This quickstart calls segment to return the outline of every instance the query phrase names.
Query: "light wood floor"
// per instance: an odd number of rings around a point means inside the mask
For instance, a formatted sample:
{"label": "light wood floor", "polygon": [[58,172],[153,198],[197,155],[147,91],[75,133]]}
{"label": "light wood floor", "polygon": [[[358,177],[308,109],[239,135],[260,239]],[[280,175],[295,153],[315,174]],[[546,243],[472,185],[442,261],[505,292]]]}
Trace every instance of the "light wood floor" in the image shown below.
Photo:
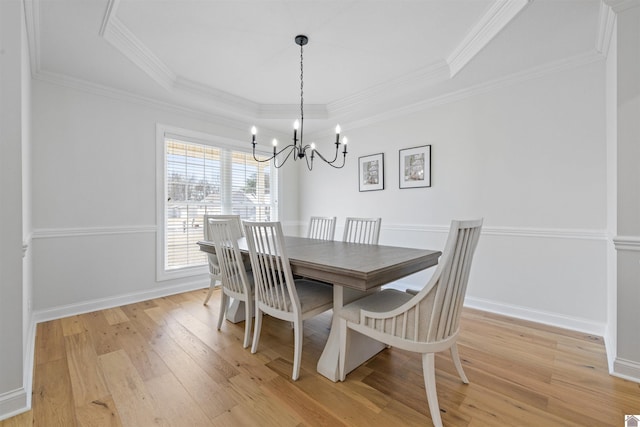
{"label": "light wood floor", "polygon": [[[266,316],[258,354],[254,355],[240,346],[244,324],[225,323],[219,333],[215,328],[220,293],[216,290],[208,306],[202,306],[206,291],[197,291],[43,323],[37,329],[32,411],[0,423],[0,427],[19,426],[229,426],[370,426],[431,425],[423,383],[420,356],[388,348],[349,375],[345,383],[333,383],[316,373],[315,366],[328,334],[331,312],[306,322],[301,377],[297,382],[290,381],[293,338],[290,324]],[[438,396],[445,426],[624,426],[624,414],[640,414],[640,384],[608,376],[602,338],[465,309],[459,348],[470,385],[461,384],[447,352],[436,358]]]}

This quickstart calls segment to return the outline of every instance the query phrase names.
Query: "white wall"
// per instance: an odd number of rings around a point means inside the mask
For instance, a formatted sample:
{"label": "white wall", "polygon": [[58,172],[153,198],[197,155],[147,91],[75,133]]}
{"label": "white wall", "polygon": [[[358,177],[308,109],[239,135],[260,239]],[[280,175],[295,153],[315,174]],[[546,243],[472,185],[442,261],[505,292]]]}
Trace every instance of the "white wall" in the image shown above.
{"label": "white wall", "polygon": [[[38,80],[33,85],[33,145],[33,228],[34,287],[33,304],[39,320],[126,302],[208,285],[208,279],[205,275],[190,279],[156,282],[156,210],[156,123],[210,134],[236,140],[241,144],[250,145],[249,125],[244,128],[227,126],[224,122],[162,106],[151,102],[137,101],[124,95],[106,91],[100,94]],[[284,179],[280,186],[285,196],[280,199],[283,222],[297,218],[296,188],[292,190]]]}
{"label": "white wall", "polygon": [[0,198],[2,205],[0,212],[0,411],[0,420],[17,413],[26,410],[30,401],[30,384],[26,382],[26,373],[30,368],[25,352],[26,347],[25,304],[23,285],[22,242],[23,232],[22,154],[23,146],[28,146],[28,135],[24,135],[23,112],[24,95],[28,93],[28,88],[23,89],[23,83],[30,70],[24,67],[23,55],[25,50],[23,7],[21,0],[7,0],[0,2],[0,141],[2,153],[0,157]]}
{"label": "white wall", "polygon": [[[576,69],[561,71],[526,81],[507,84],[491,91],[357,129],[350,129],[345,124],[343,133],[349,136],[350,153],[347,167],[338,171],[318,166],[313,172],[302,174],[301,220],[313,215],[337,215],[339,224],[348,216],[382,216],[381,243],[441,249],[444,243],[450,219],[485,217],[485,224],[469,285],[467,304],[562,326],[604,334],[607,307],[606,218],[605,63],[600,61]],[[398,189],[398,149],[432,144],[432,188]],[[357,192],[358,157],[376,153],[385,153],[385,190],[372,192]],[[407,286],[422,286],[426,274],[405,279]]]}

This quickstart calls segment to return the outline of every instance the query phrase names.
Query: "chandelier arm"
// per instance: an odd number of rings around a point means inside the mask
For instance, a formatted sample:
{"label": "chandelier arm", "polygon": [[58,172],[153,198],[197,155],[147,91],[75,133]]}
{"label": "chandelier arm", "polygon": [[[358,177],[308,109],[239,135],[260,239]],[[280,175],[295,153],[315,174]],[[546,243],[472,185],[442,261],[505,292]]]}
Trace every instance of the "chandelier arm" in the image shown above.
{"label": "chandelier arm", "polygon": [[[276,154],[274,157],[274,166],[278,169],[282,167],[293,153],[295,155],[293,156],[295,162],[297,155],[298,147],[292,144],[289,145],[278,152]],[[289,151],[282,162],[281,161],[279,166],[278,167],[277,160],[277,156],[281,154],[283,152],[290,147]]]}
{"label": "chandelier arm", "polygon": [[[305,156],[305,162],[307,167],[309,171],[311,171],[313,167],[313,155],[311,156]],[[308,158],[311,157],[311,159]]]}
{"label": "chandelier arm", "polygon": [[255,146],[254,144],[253,151],[253,157],[255,161],[260,162],[267,162],[276,158],[287,149],[291,149],[291,151],[287,155],[285,159],[285,162],[292,153],[298,149],[294,144],[289,144],[269,157],[264,159],[258,159],[256,156],[255,150]]}
{"label": "chandelier arm", "polygon": [[333,161],[329,161],[318,151],[313,149],[313,153],[319,156],[324,162],[333,167],[337,169],[339,169],[343,167],[345,163],[346,154],[343,155],[343,160],[342,165],[338,166],[337,166],[333,164],[337,159],[337,154],[336,152],[336,157]]}

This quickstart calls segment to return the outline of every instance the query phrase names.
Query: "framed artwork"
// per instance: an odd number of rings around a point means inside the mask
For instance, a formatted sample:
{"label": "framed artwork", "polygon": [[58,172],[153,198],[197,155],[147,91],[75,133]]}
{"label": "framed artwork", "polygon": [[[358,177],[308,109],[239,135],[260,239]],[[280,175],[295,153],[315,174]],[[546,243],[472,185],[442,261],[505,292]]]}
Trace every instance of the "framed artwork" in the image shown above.
{"label": "framed artwork", "polygon": [[402,189],[410,188],[431,187],[431,145],[415,147],[399,150],[399,187]]}
{"label": "framed artwork", "polygon": [[384,190],[384,153],[380,153],[366,156],[359,157],[359,174],[358,178],[359,184],[359,192],[367,191]]}

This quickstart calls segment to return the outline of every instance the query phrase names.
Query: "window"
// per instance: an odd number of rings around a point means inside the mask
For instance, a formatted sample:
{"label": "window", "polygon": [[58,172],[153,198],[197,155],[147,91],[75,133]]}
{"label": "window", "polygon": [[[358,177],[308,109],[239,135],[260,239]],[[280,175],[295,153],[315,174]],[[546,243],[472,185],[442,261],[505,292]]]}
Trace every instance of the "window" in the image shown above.
{"label": "window", "polygon": [[206,254],[200,251],[196,242],[204,238],[203,215],[208,214],[238,214],[242,219],[262,221],[277,220],[277,175],[270,162],[256,162],[250,152],[239,149],[237,143],[192,132],[158,126],[158,237],[158,280],[205,273],[207,260]]}

